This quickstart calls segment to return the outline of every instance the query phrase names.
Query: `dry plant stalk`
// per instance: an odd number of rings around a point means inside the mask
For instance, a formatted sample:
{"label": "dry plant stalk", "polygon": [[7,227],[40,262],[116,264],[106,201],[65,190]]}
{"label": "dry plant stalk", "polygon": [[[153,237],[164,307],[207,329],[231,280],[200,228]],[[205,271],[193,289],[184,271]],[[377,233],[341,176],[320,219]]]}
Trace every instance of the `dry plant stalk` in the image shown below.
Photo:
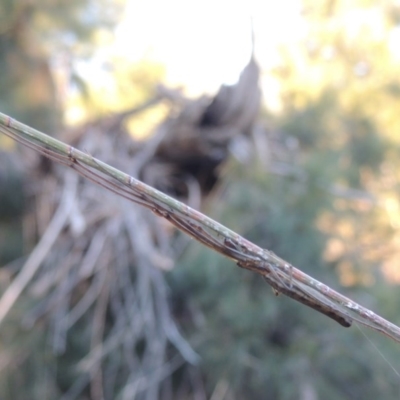
{"label": "dry plant stalk", "polygon": [[[199,242],[236,261],[237,265],[258,273],[273,287],[277,294],[282,293],[326,315],[345,327],[350,327],[353,321],[383,333],[396,341],[400,342],[400,328],[299,270],[270,251],[263,249],[201,213],[109,165],[66,144],[0,113],[0,131],[15,140],[53,160],[74,170],[84,177],[117,194],[149,209],[159,216],[164,218]],[[0,322],[7,313],[13,302],[11,297],[16,288],[11,285],[0,300]]]}

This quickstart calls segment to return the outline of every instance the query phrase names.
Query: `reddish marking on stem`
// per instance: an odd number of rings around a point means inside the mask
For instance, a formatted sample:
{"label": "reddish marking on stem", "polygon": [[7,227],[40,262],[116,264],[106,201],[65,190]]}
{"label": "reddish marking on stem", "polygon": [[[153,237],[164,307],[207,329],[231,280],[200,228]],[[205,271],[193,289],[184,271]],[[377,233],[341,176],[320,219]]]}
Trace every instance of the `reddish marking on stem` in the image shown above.
{"label": "reddish marking on stem", "polygon": [[241,262],[240,261],[236,263],[240,267],[260,273],[261,272],[264,278],[270,285],[274,289],[274,293],[278,292],[283,294],[315,310],[325,315],[334,320],[344,327],[350,327],[352,322],[351,317],[345,316],[333,306],[323,303],[306,294],[301,292],[294,287],[291,288],[286,286],[284,282],[280,282],[276,280],[276,276],[273,272],[273,266],[263,262],[262,265],[252,262],[247,261]]}
{"label": "reddish marking on stem", "polygon": [[167,211],[159,209],[155,207],[153,207],[152,206],[151,211],[158,216],[162,217],[168,220],[170,219],[170,215]]}
{"label": "reddish marking on stem", "polygon": [[351,318],[341,315],[340,312],[333,307],[318,301],[304,294],[297,292],[293,289],[289,289],[283,286],[277,285],[268,275],[264,275],[264,279],[276,290],[297,301],[325,315],[334,320],[344,327],[350,327],[352,322]]}
{"label": "reddish marking on stem", "polygon": [[224,245],[230,249],[237,251],[239,251],[238,248],[232,239],[228,238],[224,238]]}

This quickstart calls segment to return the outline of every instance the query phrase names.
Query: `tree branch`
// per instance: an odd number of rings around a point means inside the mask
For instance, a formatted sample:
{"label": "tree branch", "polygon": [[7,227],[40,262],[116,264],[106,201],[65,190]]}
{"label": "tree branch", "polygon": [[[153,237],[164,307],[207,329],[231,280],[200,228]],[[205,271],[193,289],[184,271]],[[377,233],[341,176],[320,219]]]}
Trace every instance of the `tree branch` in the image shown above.
{"label": "tree branch", "polygon": [[[71,168],[86,178],[117,194],[149,209],[157,215],[166,219],[199,242],[236,261],[239,266],[253,271],[263,276],[277,293],[282,293],[326,315],[347,328],[354,321],[378,331],[400,342],[400,328],[299,270],[270,251],[259,247],[231,230],[197,211],[111,166],[66,144],[0,113],[0,132],[55,161]],[[3,302],[3,297],[0,301],[0,307]]]}

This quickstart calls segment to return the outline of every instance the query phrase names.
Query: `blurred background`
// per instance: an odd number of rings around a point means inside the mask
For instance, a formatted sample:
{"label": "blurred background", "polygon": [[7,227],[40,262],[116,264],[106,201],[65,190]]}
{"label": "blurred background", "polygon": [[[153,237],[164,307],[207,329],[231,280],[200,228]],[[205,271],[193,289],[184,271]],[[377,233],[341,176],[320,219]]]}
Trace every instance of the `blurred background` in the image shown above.
{"label": "blurred background", "polygon": [[[268,2],[264,1],[102,0],[0,0],[0,111],[84,150],[198,209],[394,323],[400,324],[400,156],[400,1],[337,0]],[[8,313],[2,297],[0,302],[0,383],[0,399],[199,399],[399,399],[400,389],[399,344],[364,328],[344,329],[331,320],[283,296],[276,297],[259,276],[237,268],[231,261],[188,239],[155,215],[91,183],[0,135],[0,288],[2,296],[15,278],[29,270],[32,275]]]}

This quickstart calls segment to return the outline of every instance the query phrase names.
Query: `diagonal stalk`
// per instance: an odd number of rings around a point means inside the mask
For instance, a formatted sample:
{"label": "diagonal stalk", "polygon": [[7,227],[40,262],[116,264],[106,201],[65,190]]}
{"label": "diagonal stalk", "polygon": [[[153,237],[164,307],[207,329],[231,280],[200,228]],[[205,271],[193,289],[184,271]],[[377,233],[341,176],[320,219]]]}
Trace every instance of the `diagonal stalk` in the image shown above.
{"label": "diagonal stalk", "polygon": [[143,206],[169,221],[179,229],[203,244],[232,259],[241,267],[259,273],[278,293],[282,293],[322,313],[348,328],[354,321],[378,331],[400,343],[400,328],[369,310],[301,271],[268,250],[263,249],[222,225],[201,213],[109,165],[60,141],[0,113],[0,131],[15,140],[37,151],[55,161],[71,168],[86,178],[117,194]]}

